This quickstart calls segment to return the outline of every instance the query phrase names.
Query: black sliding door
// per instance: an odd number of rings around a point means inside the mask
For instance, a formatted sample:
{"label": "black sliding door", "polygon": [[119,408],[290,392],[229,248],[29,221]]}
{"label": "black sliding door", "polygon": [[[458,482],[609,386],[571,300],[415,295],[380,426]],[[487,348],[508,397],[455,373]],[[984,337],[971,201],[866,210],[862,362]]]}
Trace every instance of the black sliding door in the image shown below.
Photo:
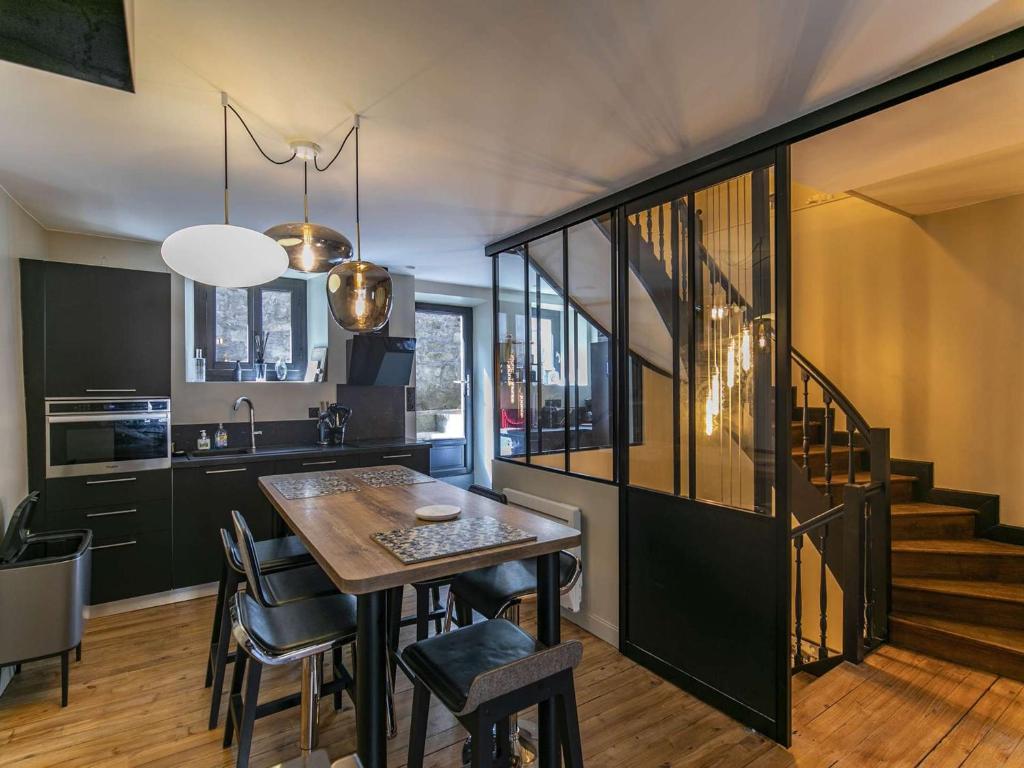
{"label": "black sliding door", "polygon": [[620,390],[619,475],[622,480],[622,610],[620,618],[622,647],[626,654],[742,721],[786,744],[789,740],[789,578],[787,501],[789,356],[788,153],[771,152],[619,208],[619,281],[621,294]]}

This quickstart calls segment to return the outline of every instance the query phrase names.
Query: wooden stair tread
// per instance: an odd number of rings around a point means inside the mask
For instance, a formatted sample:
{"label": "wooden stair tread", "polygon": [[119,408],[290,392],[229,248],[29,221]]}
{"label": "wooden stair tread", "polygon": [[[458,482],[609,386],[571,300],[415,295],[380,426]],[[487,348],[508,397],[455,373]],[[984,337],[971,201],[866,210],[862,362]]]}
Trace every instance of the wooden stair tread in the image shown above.
{"label": "wooden stair tread", "polygon": [[940,632],[955,638],[963,638],[986,645],[996,647],[1009,653],[1024,655],[1024,630],[980,625],[943,618],[894,612],[890,616],[890,621],[901,622]]}
{"label": "wooden stair tread", "polygon": [[914,553],[918,552],[965,555],[992,555],[1016,557],[1024,557],[1024,547],[986,539],[936,539],[932,540],[910,540],[892,541],[892,552],[907,552]]}
{"label": "wooden stair tread", "polygon": [[909,589],[1006,602],[1024,605],[1024,584],[976,580],[962,580],[931,578],[894,577],[892,581],[893,589]]}
{"label": "wooden stair tread", "polygon": [[[890,479],[890,483],[911,483],[916,482],[917,478],[915,476],[891,474]],[[855,484],[867,484],[871,482],[871,475],[869,471],[860,471],[855,473]],[[833,487],[845,485],[847,477],[846,472],[842,472],[833,474],[832,483]],[[825,478],[816,476],[811,478],[811,483],[817,486],[825,487]]]}
{"label": "wooden stair tread", "polygon": [[[822,444],[813,444],[809,446],[808,455],[813,456],[824,455],[826,447]],[[832,453],[835,457],[840,453],[849,455],[849,448],[847,444],[834,444],[832,448]],[[800,457],[803,455],[802,446],[793,446],[792,451],[793,457]],[[866,446],[854,445],[854,453],[864,453],[868,450]]]}
{"label": "wooden stair tread", "polygon": [[891,512],[894,517],[903,515],[910,516],[926,515],[933,516],[951,516],[976,515],[978,511],[970,508],[924,502],[904,502],[891,504]]}

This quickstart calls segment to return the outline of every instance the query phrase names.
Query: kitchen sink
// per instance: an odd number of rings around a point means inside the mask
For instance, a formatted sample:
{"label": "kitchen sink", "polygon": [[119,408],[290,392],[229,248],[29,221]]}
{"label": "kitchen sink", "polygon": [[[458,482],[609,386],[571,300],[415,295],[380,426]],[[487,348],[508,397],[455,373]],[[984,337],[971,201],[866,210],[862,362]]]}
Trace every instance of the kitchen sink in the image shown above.
{"label": "kitchen sink", "polygon": [[238,447],[203,450],[193,450],[188,452],[188,457],[193,459],[223,457],[257,455],[283,455],[297,453],[313,452],[319,450],[322,446],[314,445],[295,445],[291,446],[258,446],[254,452],[250,447]]}

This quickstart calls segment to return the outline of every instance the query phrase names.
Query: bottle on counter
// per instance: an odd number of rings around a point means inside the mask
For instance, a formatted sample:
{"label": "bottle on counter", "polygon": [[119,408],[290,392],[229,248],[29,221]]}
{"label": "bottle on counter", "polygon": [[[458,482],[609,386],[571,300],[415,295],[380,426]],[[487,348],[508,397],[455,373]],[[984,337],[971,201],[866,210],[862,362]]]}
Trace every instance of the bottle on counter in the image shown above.
{"label": "bottle on counter", "polygon": [[214,437],[214,444],[216,448],[224,448],[228,447],[228,435],[222,423],[220,423]]}
{"label": "bottle on counter", "polygon": [[235,365],[234,374],[234,379],[237,383],[242,381],[242,370],[240,361],[236,361]]}
{"label": "bottle on counter", "polygon": [[209,437],[205,429],[201,430],[199,436],[197,440],[197,450],[209,450],[211,446],[211,442]]}
{"label": "bottle on counter", "polygon": [[192,362],[193,368],[192,377],[192,381],[197,382],[206,382],[206,361],[203,355],[203,350],[200,348],[196,348],[194,357]]}

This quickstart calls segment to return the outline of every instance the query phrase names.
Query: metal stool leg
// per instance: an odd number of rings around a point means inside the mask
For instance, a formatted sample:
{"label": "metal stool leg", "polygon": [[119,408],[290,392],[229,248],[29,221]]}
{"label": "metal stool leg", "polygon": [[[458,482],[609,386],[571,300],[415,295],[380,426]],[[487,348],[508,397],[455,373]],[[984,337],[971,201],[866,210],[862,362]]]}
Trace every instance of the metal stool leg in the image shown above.
{"label": "metal stool leg", "polygon": [[301,694],[303,705],[300,726],[300,750],[304,756],[316,749],[318,741],[318,724],[319,702],[323,671],[323,653],[302,658],[302,671]]}

